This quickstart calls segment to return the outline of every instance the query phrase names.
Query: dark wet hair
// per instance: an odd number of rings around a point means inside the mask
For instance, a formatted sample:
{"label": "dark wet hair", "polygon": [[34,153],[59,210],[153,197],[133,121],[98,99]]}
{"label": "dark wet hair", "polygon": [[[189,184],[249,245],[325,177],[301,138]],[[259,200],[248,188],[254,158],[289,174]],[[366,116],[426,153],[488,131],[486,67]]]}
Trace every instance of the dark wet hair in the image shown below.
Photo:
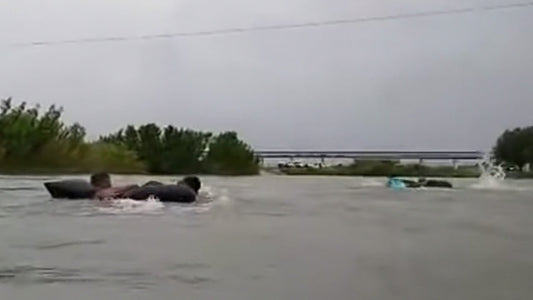
{"label": "dark wet hair", "polygon": [[192,189],[193,189],[197,194],[201,187],[201,183],[200,179],[196,176],[187,176],[177,183],[180,184],[184,184],[188,186]]}
{"label": "dark wet hair", "polygon": [[111,182],[110,175],[107,173],[103,172],[99,172],[99,173],[92,174],[90,178],[90,182],[92,186],[103,188],[107,188],[111,186]]}

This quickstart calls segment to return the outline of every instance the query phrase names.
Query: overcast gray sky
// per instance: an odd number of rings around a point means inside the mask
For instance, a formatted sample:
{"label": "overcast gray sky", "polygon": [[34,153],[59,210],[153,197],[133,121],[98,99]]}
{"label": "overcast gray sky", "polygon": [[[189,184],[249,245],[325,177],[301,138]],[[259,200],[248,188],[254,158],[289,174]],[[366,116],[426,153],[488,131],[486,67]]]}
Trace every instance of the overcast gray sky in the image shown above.
{"label": "overcast gray sky", "polygon": [[193,31],[389,15],[422,11],[513,3],[509,0],[498,1],[480,0],[260,0],[142,0],[0,0],[0,97],[47,105],[53,103],[64,106],[67,120],[81,122],[92,136],[116,130],[126,124],[153,122],[213,131],[235,130],[254,147],[264,149],[368,149],[457,150],[484,149],[492,145],[498,134],[507,127],[533,125],[533,7],[464,14],[324,27],[162,40],[38,47],[9,47],[11,43],[33,41]]}

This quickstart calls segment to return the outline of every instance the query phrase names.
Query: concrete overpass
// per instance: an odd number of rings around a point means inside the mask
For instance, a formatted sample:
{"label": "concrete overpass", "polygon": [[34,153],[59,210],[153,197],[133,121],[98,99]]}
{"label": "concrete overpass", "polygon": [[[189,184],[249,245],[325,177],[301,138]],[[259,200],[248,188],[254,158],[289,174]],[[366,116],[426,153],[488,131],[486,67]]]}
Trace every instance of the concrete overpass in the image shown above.
{"label": "concrete overpass", "polygon": [[323,161],[326,159],[339,159],[370,160],[418,160],[422,162],[425,160],[452,160],[454,163],[460,160],[479,160],[483,158],[486,153],[479,151],[362,151],[340,150],[289,150],[261,150],[255,151],[255,155],[261,160],[267,159],[282,158],[294,159],[298,158],[313,159],[320,159]]}

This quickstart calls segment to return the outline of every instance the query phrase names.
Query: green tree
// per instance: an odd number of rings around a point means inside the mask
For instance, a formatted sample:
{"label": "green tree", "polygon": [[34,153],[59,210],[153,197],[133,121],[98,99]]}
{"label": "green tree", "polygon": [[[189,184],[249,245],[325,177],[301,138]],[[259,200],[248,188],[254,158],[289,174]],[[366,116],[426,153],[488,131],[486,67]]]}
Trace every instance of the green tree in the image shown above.
{"label": "green tree", "polygon": [[497,140],[493,150],[493,154],[495,159],[500,162],[516,165],[521,171],[527,163],[532,164],[533,162],[533,127],[527,127],[523,128],[516,128],[512,130],[507,130],[503,132]]}
{"label": "green tree", "polygon": [[257,174],[259,171],[259,164],[251,147],[239,139],[237,133],[233,132],[225,132],[216,136],[209,145],[209,149],[205,160],[207,168],[211,173],[231,175],[244,174]]}
{"label": "green tree", "polygon": [[39,105],[30,108],[24,101],[18,105],[13,105],[12,98],[0,101],[0,169],[14,171],[26,170],[37,171],[42,170],[47,172],[52,171],[83,172],[92,170],[98,166],[111,172],[116,171],[125,171],[140,172],[145,169],[138,161],[135,153],[113,145],[92,145],[85,142],[86,131],[84,127],[77,123],[70,125],[65,124],[61,119],[63,109],[52,104],[42,115],[39,110]]}
{"label": "green tree", "polygon": [[172,126],[167,126],[164,130],[162,141],[163,145],[163,154],[162,171],[165,173],[192,173],[202,171],[202,163],[201,159],[204,153],[212,133],[199,132],[187,129],[178,129]]}
{"label": "green tree", "polygon": [[63,124],[60,120],[62,109],[51,106],[45,114],[39,117],[39,107],[27,108],[25,101],[13,108],[11,98],[2,101],[0,105],[0,141],[1,145],[4,150],[4,158],[8,158],[14,160],[22,159],[34,153],[38,152],[47,144],[59,139],[64,140],[72,140],[74,143],[81,133],[84,137],[84,129],[78,124],[73,125],[73,127],[65,129]]}
{"label": "green tree", "polygon": [[138,130],[139,140],[139,145],[138,154],[142,161],[146,161],[150,172],[159,173],[161,172],[162,153],[161,132],[160,128],[154,123],[144,125],[140,126]]}
{"label": "green tree", "polygon": [[134,125],[128,125],[125,130],[124,133],[123,141],[127,148],[137,152],[140,148],[140,140],[139,135]]}
{"label": "green tree", "polygon": [[140,126],[137,130],[133,125],[127,126],[125,130],[120,130],[113,134],[101,138],[100,142],[119,144],[135,152],[140,159],[146,164],[149,171],[153,173],[168,174],[202,173],[206,172],[216,174],[257,174],[260,169],[250,146],[239,140],[235,132],[226,132],[215,137],[210,133],[174,127],[170,125],[165,127],[161,130],[157,125],[151,123]]}

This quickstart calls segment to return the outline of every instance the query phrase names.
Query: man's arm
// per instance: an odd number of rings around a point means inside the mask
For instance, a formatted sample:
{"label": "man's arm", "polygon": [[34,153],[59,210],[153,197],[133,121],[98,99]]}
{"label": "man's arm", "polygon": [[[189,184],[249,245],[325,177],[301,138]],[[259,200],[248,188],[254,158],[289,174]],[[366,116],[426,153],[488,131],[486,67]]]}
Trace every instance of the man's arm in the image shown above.
{"label": "man's arm", "polygon": [[129,191],[133,190],[140,187],[138,186],[140,185],[133,184],[131,185],[122,186],[114,188],[115,190],[116,197],[122,197]]}
{"label": "man's arm", "polygon": [[101,190],[96,193],[95,197],[101,200],[110,199],[115,199],[123,197],[128,191],[135,189],[139,187],[138,185],[127,185],[125,186],[114,187],[110,188]]}
{"label": "man's arm", "polygon": [[95,197],[96,198],[100,200],[108,200],[116,198],[117,195],[113,188],[106,188],[108,189],[103,189],[96,192]]}

